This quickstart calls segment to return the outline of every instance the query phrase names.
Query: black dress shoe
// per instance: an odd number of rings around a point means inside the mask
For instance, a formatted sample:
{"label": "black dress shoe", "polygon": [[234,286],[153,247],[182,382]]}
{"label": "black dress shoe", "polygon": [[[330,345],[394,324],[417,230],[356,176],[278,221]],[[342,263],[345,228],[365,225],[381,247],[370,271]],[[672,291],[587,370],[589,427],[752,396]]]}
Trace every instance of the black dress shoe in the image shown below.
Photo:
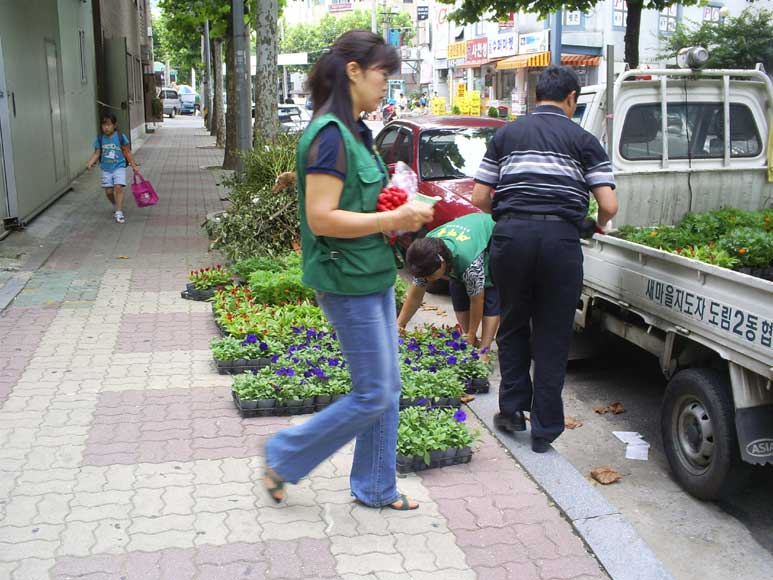
{"label": "black dress shoe", "polygon": [[532,451],[536,453],[545,453],[551,449],[551,443],[545,439],[537,437],[532,437]]}
{"label": "black dress shoe", "polygon": [[506,415],[502,413],[497,413],[494,417],[494,424],[496,428],[506,432],[525,431],[526,429],[526,423],[523,411],[517,411],[512,415]]}

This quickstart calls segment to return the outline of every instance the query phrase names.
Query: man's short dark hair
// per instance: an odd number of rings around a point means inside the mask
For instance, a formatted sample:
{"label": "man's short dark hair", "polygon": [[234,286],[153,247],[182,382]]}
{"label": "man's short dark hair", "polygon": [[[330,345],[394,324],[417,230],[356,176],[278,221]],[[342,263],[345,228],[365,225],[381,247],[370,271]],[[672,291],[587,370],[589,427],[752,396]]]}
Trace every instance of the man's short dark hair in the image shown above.
{"label": "man's short dark hair", "polygon": [[580,82],[576,73],[571,67],[554,65],[546,68],[540,76],[536,88],[536,97],[537,101],[549,101],[560,102],[565,100],[572,91],[576,91],[578,97],[581,91]]}
{"label": "man's short dark hair", "polygon": [[415,240],[408,249],[406,256],[406,265],[410,274],[417,278],[424,278],[429,276],[435,272],[442,266],[444,262],[449,262],[451,258],[450,251],[444,242],[438,238],[432,238],[426,237]]}

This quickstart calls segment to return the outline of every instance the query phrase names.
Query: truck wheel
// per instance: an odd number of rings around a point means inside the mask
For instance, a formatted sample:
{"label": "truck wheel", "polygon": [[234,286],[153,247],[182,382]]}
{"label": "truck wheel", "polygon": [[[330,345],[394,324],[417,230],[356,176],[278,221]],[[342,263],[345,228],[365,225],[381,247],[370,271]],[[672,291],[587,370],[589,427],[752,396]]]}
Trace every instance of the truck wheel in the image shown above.
{"label": "truck wheel", "polygon": [[661,412],[661,428],[665,452],[675,478],[688,493],[702,500],[716,500],[730,494],[742,485],[748,474],[748,466],[741,461],[734,421],[734,408],[729,381],[714,369],[687,369],[676,374],[668,384]]}

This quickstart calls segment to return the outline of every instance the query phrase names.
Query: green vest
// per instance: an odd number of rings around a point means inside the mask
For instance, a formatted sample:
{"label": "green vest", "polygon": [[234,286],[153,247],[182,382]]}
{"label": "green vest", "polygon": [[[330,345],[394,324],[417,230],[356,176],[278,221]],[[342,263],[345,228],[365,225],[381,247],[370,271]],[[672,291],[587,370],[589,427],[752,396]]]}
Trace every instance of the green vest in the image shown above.
{"label": "green vest", "polygon": [[[451,221],[429,232],[426,237],[440,238],[451,251],[452,259],[448,273],[449,278],[461,281],[461,276],[478,256],[487,249],[495,224],[491,215],[484,213],[472,213]],[[488,265],[488,255],[486,252],[484,260],[486,279],[486,287],[491,287]]]}
{"label": "green vest", "polygon": [[315,236],[308,225],[305,204],[305,169],[308,150],[319,132],[330,122],[336,122],[342,134],[346,153],[347,169],[338,209],[362,213],[376,212],[377,199],[383,186],[387,170],[377,153],[366,148],[335,115],[329,113],[312,120],[299,143],[297,151],[297,167],[301,240],[303,263],[303,284],[318,291],[346,295],[366,295],[384,291],[395,283],[396,273],[395,256],[385,237],[380,233],[352,239]]}

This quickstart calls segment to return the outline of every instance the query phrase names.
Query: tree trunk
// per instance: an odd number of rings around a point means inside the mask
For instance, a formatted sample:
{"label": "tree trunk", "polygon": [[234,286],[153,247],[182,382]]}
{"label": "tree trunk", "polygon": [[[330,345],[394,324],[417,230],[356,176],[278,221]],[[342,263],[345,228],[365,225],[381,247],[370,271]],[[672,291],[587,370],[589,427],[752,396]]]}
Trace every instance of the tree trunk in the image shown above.
{"label": "tree trunk", "polygon": [[254,139],[256,143],[260,141],[274,141],[278,133],[278,80],[277,76],[278,8],[277,0],[257,0],[256,24],[257,42],[255,102]]}
{"label": "tree trunk", "polygon": [[625,43],[625,61],[632,70],[639,66],[639,43],[642,7],[642,0],[629,0],[626,22]]}
{"label": "tree trunk", "polygon": [[237,129],[238,97],[236,89],[235,60],[235,55],[233,39],[233,22],[232,24],[233,9],[228,21],[226,36],[226,90],[228,107],[227,108],[225,118],[225,153],[223,165],[223,169],[227,169],[236,170],[238,166],[238,140]]}
{"label": "tree trunk", "polygon": [[211,118],[211,132],[216,138],[216,146],[221,148],[225,147],[225,127],[224,112],[223,89],[223,75],[222,71],[223,53],[222,47],[223,43],[223,39],[217,39],[212,43],[214,44],[213,51],[214,85],[213,110]]}

